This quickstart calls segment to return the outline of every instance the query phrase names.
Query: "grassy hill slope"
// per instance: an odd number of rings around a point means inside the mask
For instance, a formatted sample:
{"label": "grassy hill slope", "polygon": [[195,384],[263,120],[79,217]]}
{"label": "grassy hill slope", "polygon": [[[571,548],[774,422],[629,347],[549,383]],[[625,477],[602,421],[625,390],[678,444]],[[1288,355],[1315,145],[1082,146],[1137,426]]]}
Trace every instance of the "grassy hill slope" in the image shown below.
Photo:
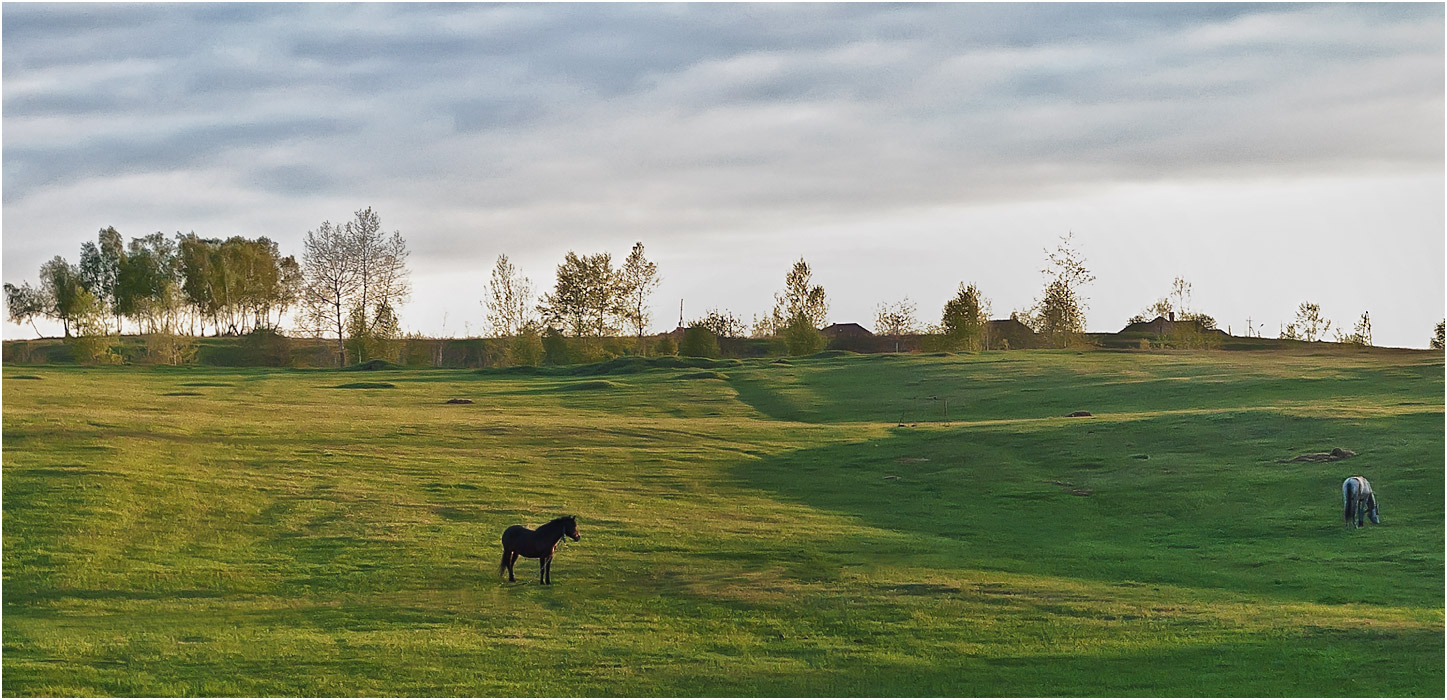
{"label": "grassy hill slope", "polygon": [[[1120,353],[1028,352],[930,356],[859,356],[532,375],[435,370],[371,371],[4,367],[4,691],[6,695],[950,695],[1441,695],[1443,691],[1443,357],[1423,352]],[[560,549],[551,588],[536,585],[537,562],[521,561],[517,585],[497,578],[498,536],[505,526],[578,513],[583,539]],[[1341,528],[1340,480],[1366,474],[1380,493],[1383,525],[1348,533]],[[1338,446],[1360,454],[1329,464],[1282,461]]]}

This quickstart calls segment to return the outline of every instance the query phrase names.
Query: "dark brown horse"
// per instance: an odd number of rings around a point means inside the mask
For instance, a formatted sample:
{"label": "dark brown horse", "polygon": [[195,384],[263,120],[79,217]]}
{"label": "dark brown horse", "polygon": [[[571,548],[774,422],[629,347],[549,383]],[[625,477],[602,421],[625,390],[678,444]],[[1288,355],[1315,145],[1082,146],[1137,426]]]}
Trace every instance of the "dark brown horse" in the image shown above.
{"label": "dark brown horse", "polygon": [[519,556],[540,559],[540,584],[551,585],[551,566],[554,555],[563,537],[566,536],[575,541],[581,540],[577,527],[576,516],[564,516],[553,520],[533,531],[521,525],[510,526],[503,532],[501,540],[503,551],[499,574],[506,570],[509,582],[515,582],[513,566]]}

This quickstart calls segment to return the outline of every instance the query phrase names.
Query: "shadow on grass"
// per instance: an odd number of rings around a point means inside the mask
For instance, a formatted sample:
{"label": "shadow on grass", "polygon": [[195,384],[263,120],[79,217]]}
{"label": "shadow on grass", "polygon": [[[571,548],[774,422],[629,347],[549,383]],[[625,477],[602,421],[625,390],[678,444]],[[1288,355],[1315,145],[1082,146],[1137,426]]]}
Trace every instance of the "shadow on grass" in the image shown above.
{"label": "shadow on grass", "polygon": [[1441,695],[1443,672],[1441,635],[1424,629],[1384,636],[1368,630],[1331,630],[1319,635],[1308,634],[1269,642],[1245,642],[1149,648],[1136,653],[1041,654],[1003,657],[963,654],[942,654],[911,662],[862,663],[804,667],[785,674],[716,676],[678,685],[709,688],[712,694],[746,696],[838,697],[903,695],[933,697],[1131,697],[1415,696],[1434,697]]}
{"label": "shadow on grass", "polygon": [[[937,547],[936,566],[1064,576],[1110,582],[1133,580],[1256,594],[1326,604],[1348,602],[1440,608],[1443,583],[1442,415],[1422,414],[1367,420],[1299,418],[1252,412],[1211,420],[1178,416],[1123,422],[1040,422],[1022,426],[895,431],[886,439],[812,449],[735,464],[732,474],[741,485],[771,492],[784,500],[855,517],[872,526],[917,535]],[[1384,525],[1349,534],[1341,529],[1339,484],[1346,473],[1364,473],[1393,494],[1383,499]],[[1270,459],[1297,446],[1328,439],[1372,449],[1345,465],[1276,464]],[[878,557],[901,557],[901,553],[880,551]]]}

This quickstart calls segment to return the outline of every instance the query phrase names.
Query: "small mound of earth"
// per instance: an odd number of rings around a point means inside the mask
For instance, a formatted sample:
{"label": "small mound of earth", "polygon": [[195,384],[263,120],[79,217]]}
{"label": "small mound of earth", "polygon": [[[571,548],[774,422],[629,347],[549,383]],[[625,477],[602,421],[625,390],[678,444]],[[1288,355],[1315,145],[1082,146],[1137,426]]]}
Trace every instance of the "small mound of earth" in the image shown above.
{"label": "small mound of earth", "polygon": [[405,369],[401,365],[384,360],[378,359],[377,359],[342,368],[341,371],[367,371],[394,370]]}
{"label": "small mound of earth", "polygon": [[561,385],[556,389],[559,391],[585,391],[604,390],[617,388],[618,385],[606,380],[591,380]]}
{"label": "small mound of earth", "polygon": [[1067,415],[1067,417],[1090,417],[1093,415],[1087,411],[1076,411]]}
{"label": "small mound of earth", "polygon": [[1358,454],[1354,451],[1338,447],[1333,449],[1329,452],[1319,452],[1303,454],[1288,460],[1282,460],[1283,463],[1290,463],[1301,462],[1316,463],[1333,462],[1352,457]]}
{"label": "small mound of earth", "polygon": [[459,398],[454,398],[444,402],[447,404],[472,404],[475,402],[471,399]]}

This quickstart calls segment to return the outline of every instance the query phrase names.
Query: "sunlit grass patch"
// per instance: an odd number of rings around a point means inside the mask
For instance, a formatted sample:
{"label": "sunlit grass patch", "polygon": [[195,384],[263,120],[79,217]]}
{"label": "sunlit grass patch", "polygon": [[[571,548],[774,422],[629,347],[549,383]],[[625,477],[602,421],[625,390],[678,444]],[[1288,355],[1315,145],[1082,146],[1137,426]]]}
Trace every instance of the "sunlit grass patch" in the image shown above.
{"label": "sunlit grass patch", "polygon": [[[1440,355],[1020,352],[926,357],[838,357],[700,367],[629,364],[529,374],[386,370],[387,390],[334,391],[342,374],[320,371],[30,367],[43,380],[6,383],[4,426],[4,691],[13,695],[945,695],[1431,695],[1442,693],[1443,410]],[[537,561],[520,561],[516,585],[498,578],[499,532],[512,523],[534,527],[559,514],[578,514],[583,539],[559,550],[550,587],[536,585]],[[1383,500],[1383,525],[1348,534],[1341,528],[1339,485],[1347,472],[1368,474]],[[1330,464],[1282,463],[1283,458],[1341,446],[1359,454]]]}

